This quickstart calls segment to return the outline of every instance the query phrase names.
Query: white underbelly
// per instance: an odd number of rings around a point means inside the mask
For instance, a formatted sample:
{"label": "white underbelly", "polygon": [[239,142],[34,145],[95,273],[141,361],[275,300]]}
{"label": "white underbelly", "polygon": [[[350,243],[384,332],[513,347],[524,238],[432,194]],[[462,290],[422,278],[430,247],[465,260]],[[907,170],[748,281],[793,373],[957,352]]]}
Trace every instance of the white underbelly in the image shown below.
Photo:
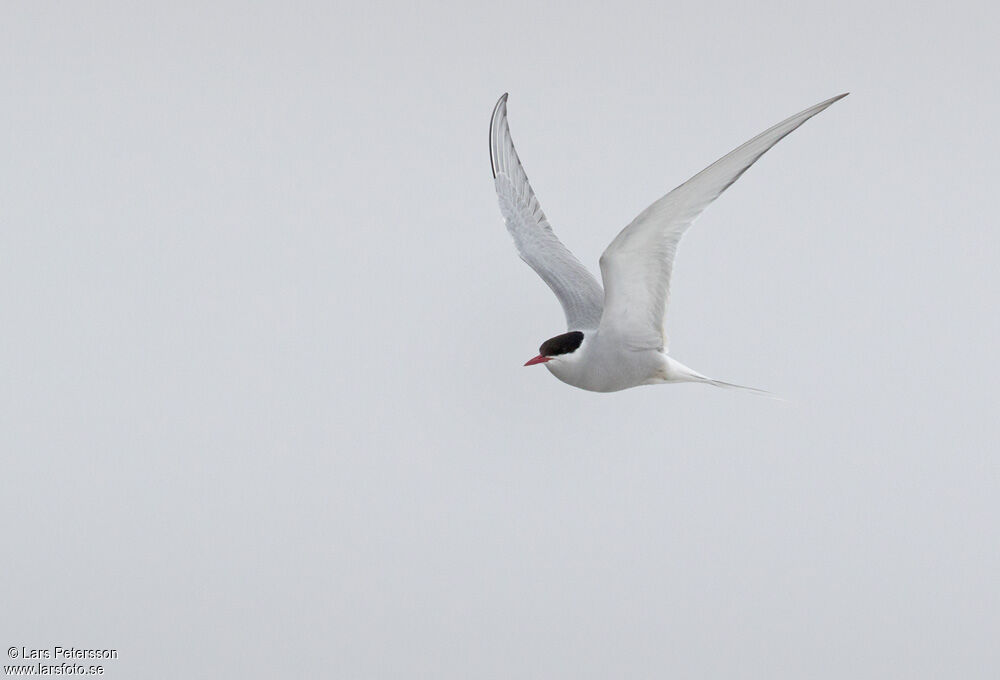
{"label": "white underbelly", "polygon": [[551,373],[560,380],[581,389],[598,392],[612,392],[661,381],[664,375],[665,359],[663,354],[654,350],[648,350],[636,352],[626,350],[614,353],[597,353],[597,360],[592,354],[584,360],[572,363],[550,362],[545,365]]}

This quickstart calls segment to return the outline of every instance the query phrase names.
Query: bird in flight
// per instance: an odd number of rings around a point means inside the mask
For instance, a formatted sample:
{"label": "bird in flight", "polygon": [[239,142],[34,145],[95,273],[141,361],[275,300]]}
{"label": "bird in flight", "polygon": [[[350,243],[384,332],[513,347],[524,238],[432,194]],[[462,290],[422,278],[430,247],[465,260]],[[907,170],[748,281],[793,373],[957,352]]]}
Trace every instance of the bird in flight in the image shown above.
{"label": "bird in flight", "polygon": [[559,380],[587,391],[613,392],[641,385],[689,382],[756,390],[710,378],[690,369],[668,355],[664,323],[674,258],[680,239],[700,213],[775,144],[812,117],[846,96],[847,92],[827,100],[784,120],[727,154],[646,208],[615,237],[599,259],[603,286],[560,241],[551,228],[530,185],[512,141],[507,118],[507,93],[500,97],[493,111],[490,128],[491,165],[501,212],[521,258],[546,282],[558,299],[566,316],[567,331],[543,342],[537,355],[524,365],[544,364]]}

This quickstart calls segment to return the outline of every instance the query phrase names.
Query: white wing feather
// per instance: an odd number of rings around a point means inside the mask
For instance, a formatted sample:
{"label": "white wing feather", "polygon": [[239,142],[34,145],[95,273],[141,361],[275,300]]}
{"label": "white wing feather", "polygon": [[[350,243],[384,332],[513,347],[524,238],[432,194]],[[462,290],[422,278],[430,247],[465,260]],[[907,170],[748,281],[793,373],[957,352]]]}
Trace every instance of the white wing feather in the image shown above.
{"label": "white wing feather", "polygon": [[604,294],[597,280],[557,238],[542,211],[515,150],[508,127],[506,108],[507,93],[497,103],[491,120],[490,139],[491,161],[501,212],[521,258],[540,276],[556,295],[565,313],[568,330],[596,329],[601,319]]}
{"label": "white wing feather", "polygon": [[603,253],[600,264],[605,289],[604,312],[600,327],[601,333],[615,333],[633,349],[667,349],[663,322],[669,298],[669,289],[673,262],[680,239],[700,213],[767,151],[779,141],[806,121],[846,95],[842,94],[816,105],[774,126],[726,155],[648,207],[620,232]]}

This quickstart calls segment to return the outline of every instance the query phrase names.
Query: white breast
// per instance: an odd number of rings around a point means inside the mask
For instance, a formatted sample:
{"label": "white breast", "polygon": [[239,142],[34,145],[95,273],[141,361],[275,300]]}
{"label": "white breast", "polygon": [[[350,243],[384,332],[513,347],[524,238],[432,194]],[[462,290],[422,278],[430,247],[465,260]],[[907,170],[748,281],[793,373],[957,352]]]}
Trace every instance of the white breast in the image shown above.
{"label": "white breast", "polygon": [[582,389],[599,392],[613,392],[649,383],[662,377],[665,365],[665,356],[657,350],[629,350],[613,338],[602,338],[600,333],[589,332],[584,343],[574,355],[555,359],[544,364],[558,380]]}

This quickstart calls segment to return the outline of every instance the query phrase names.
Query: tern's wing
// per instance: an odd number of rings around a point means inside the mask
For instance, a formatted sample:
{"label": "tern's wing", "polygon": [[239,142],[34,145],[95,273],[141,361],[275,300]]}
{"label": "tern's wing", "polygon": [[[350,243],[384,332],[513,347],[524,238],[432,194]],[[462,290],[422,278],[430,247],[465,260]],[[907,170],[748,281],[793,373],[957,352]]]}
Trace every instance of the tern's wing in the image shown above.
{"label": "tern's wing", "polygon": [[555,294],[563,308],[569,330],[596,329],[600,322],[604,295],[600,285],[595,278],[557,238],[542,211],[515,150],[508,127],[506,105],[507,93],[497,103],[491,119],[490,138],[491,163],[501,211],[507,228],[513,238],[520,256],[545,282]]}
{"label": "tern's wing", "polygon": [[638,349],[665,348],[667,339],[662,326],[668,300],[672,267],[678,243],[687,229],[700,213],[769,149],[807,120],[846,95],[842,94],[812,107],[774,126],[726,155],[648,207],[620,232],[603,253],[600,263],[605,290],[604,311],[600,327],[602,331],[613,332],[631,347]]}

